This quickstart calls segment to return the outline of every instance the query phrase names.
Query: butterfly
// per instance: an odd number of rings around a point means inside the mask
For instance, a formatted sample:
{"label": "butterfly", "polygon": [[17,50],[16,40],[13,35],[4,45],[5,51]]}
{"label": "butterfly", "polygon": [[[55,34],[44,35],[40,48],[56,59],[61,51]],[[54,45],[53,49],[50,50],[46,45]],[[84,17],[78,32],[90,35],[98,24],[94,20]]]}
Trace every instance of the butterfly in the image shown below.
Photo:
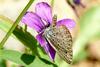
{"label": "butterfly", "polygon": [[68,63],[71,64],[72,62],[73,53],[72,48],[72,37],[70,32],[64,25],[58,26],[56,24],[57,20],[57,16],[55,15],[54,15],[52,23],[48,28],[45,29],[47,30],[45,30],[43,35],[46,39],[56,51],[61,58]]}

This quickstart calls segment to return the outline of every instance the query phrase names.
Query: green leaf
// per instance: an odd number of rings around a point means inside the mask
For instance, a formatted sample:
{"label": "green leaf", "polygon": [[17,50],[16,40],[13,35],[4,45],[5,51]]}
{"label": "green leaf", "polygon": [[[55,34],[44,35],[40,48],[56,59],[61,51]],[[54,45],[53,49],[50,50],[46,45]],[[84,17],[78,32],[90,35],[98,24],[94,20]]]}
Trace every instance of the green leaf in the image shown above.
{"label": "green leaf", "polygon": [[22,65],[26,67],[40,67],[38,66],[45,67],[58,67],[56,65],[48,61],[43,58],[38,58],[38,57],[27,54],[25,54],[12,50],[0,50],[0,58],[3,59],[9,60],[18,64]]}
{"label": "green leaf", "polygon": [[[96,38],[94,37],[100,36],[100,6],[96,6],[94,7],[93,7],[90,9],[81,17],[80,22],[80,31],[79,35],[74,43],[74,47],[73,45],[74,49],[73,47],[74,53],[74,62],[76,60],[80,60],[77,58],[81,58],[80,57],[87,44],[91,39]],[[100,38],[100,37],[97,37],[99,38]]]}
{"label": "green leaf", "polygon": [[[26,46],[36,53],[37,47],[36,43],[37,45],[37,43],[36,39],[28,32],[23,31],[23,29],[19,26],[17,26],[15,30],[14,29],[13,33],[18,39],[19,40]],[[2,16],[0,16],[0,29],[1,29],[6,32],[8,31],[13,23],[13,21],[6,17]]]}
{"label": "green leaf", "polygon": [[6,64],[5,60],[4,60],[0,58],[0,67],[6,67]]}
{"label": "green leaf", "polygon": [[15,62],[19,64],[25,65],[24,62],[21,61],[20,58],[22,54],[16,51],[8,50],[1,50],[0,48],[0,58],[7,60],[9,60]]}
{"label": "green leaf", "polygon": [[13,32],[14,35],[26,46],[36,53],[37,51],[37,42],[35,38],[28,32],[24,32],[22,28],[20,27],[21,28],[16,28]]}

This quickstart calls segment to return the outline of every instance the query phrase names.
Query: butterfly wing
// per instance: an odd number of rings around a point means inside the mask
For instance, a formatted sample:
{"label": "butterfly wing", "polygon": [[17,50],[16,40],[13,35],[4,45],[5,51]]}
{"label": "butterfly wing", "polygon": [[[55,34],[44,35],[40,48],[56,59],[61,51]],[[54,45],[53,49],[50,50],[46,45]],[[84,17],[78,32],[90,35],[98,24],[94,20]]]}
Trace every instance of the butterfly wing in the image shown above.
{"label": "butterfly wing", "polygon": [[51,43],[54,48],[57,52],[60,57],[68,63],[70,63],[68,64],[72,63],[72,53],[73,55],[72,50],[72,37],[69,31],[65,26],[59,26],[61,27],[54,26],[56,27],[51,27],[46,30],[45,33],[45,37],[49,43]]}

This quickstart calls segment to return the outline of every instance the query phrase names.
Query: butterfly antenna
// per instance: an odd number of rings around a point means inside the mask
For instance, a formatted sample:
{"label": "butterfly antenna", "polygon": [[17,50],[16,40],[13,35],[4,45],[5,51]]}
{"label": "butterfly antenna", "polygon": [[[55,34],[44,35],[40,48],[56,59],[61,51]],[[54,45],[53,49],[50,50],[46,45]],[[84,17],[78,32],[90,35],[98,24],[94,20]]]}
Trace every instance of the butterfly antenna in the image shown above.
{"label": "butterfly antenna", "polygon": [[57,15],[54,15],[53,17],[52,26],[56,26],[57,19]]}

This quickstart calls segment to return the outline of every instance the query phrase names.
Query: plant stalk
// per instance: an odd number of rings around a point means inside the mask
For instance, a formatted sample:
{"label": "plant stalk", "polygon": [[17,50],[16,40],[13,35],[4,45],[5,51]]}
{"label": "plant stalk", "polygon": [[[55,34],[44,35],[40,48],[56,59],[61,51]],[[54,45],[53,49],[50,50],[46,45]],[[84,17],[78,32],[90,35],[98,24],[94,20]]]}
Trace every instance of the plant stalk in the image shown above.
{"label": "plant stalk", "polygon": [[24,14],[25,14],[28,9],[32,4],[34,0],[30,0],[29,2],[23,10],[16,20],[12,26],[3,39],[0,44],[0,48],[3,48],[4,45],[7,40],[14,30],[22,18]]}

